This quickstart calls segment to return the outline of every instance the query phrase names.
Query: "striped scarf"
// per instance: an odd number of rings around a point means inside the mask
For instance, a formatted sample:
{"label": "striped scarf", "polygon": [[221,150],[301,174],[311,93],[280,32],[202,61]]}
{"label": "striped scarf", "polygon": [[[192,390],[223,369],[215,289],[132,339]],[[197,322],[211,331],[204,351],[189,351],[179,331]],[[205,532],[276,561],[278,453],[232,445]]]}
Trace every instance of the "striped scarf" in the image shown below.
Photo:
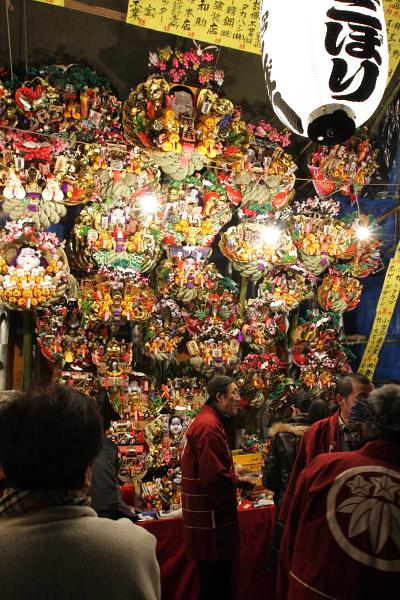
{"label": "striped scarf", "polygon": [[89,506],[92,500],[87,496],[81,495],[79,491],[61,490],[24,490],[13,488],[6,488],[0,500],[0,517],[12,517],[54,506],[71,505],[82,505]]}

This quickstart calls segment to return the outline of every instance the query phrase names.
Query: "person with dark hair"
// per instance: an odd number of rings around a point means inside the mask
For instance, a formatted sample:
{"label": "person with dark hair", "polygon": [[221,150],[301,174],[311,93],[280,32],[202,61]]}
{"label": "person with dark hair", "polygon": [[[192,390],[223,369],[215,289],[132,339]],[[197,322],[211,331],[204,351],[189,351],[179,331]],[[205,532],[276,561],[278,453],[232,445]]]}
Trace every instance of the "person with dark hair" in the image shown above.
{"label": "person with dark hair", "polygon": [[263,483],[266,488],[274,492],[274,502],[278,510],[287,487],[290,475],[302,437],[309,427],[311,422],[308,412],[312,402],[312,397],[309,392],[301,391],[292,397],[291,402],[292,416],[290,420],[286,422],[277,422],[272,425],[269,431],[269,435],[271,440],[268,453],[265,459],[263,471]]}
{"label": "person with dark hair", "polygon": [[119,415],[114,410],[108,401],[104,400],[101,406],[101,413],[103,425],[103,429],[102,448],[92,464],[92,472],[91,485],[88,491],[92,507],[97,513],[99,517],[116,520],[124,517],[136,522],[137,518],[129,505],[123,500],[118,479],[119,463],[118,450],[114,442],[105,435],[110,426],[112,419],[118,419]]}
{"label": "person with dark hair", "polygon": [[[269,431],[269,435],[271,439],[268,453],[264,461],[263,476],[263,483],[266,488],[274,492],[274,501],[277,515],[286,490],[296,456],[302,437],[308,429],[311,423],[308,411],[312,401],[311,392],[301,391],[293,395],[291,400],[292,418],[287,422],[277,422],[272,425]],[[267,557],[266,568],[272,572],[276,573],[279,553],[280,530],[278,525],[273,534]]]}
{"label": "person with dark hair", "polygon": [[236,488],[251,489],[255,486],[250,477],[236,477],[227,438],[226,426],[230,419],[238,413],[240,398],[238,388],[233,379],[227,376],[219,375],[211,379],[207,385],[208,399],[188,428],[181,461],[182,475],[182,500],[185,550],[188,559],[197,561],[200,580],[200,600],[229,599],[233,596],[233,560],[238,544],[238,531],[236,493]]}
{"label": "person with dark hair", "polygon": [[91,507],[86,493],[90,485],[92,464],[101,447],[102,441],[101,420],[96,406],[88,397],[68,386],[52,385],[40,392],[22,392],[0,408],[0,476],[5,482],[5,488],[0,500],[0,587],[2,600],[72,599],[93,600],[104,598],[155,600],[160,598],[159,568],[155,557],[155,537],[125,519],[115,521],[100,519]]}
{"label": "person with dark hair", "polygon": [[301,441],[285,495],[281,505],[276,524],[275,533],[275,545],[279,550],[288,512],[295,490],[296,484],[303,470],[317,455],[330,452],[351,450],[360,444],[359,431],[350,427],[348,421],[350,410],[353,404],[361,399],[366,398],[374,388],[368,377],[359,373],[352,373],[342,378],[338,385],[337,394],[340,410],[328,417],[313,423],[303,437]]}
{"label": "person with dark hair", "polygon": [[309,415],[311,423],[314,423],[321,420],[326,418],[330,415],[329,408],[327,404],[324,400],[316,398],[311,404],[309,410]]}
{"label": "person with dark hair", "polygon": [[398,496],[400,488],[400,386],[389,384],[371,392],[368,398],[363,397],[353,404],[348,416],[348,423],[360,430],[364,443],[361,449],[350,452],[336,452],[317,456],[301,474],[289,509],[280,558],[277,593],[279,600],[313,600],[317,598],[357,599],[378,598],[398,600],[400,584],[400,525]]}

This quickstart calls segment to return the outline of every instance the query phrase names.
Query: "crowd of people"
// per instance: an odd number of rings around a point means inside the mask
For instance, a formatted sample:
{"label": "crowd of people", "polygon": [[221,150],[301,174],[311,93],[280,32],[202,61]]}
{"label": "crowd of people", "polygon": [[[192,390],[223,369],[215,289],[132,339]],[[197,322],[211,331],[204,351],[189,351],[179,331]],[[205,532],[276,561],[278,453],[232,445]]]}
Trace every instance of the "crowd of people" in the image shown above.
{"label": "crowd of people", "polygon": [[[92,400],[70,387],[55,384],[39,392],[25,391],[0,404],[0,587],[2,600],[133,599],[160,600],[160,573],[155,550],[155,537],[135,524],[132,510],[120,499],[116,468],[116,450],[103,434],[106,426]],[[263,484],[274,492],[277,516],[272,544],[266,556],[266,567],[275,574],[277,600],[291,600],[397,598],[400,581],[400,386],[389,384],[376,389],[366,376],[356,373],[343,377],[337,389],[337,407],[330,414],[326,403],[301,392],[291,398],[291,417],[271,426],[269,450],[263,470]],[[237,383],[228,376],[216,376],[207,384],[208,399],[187,430],[182,457],[182,506],[186,557],[197,562],[201,600],[229,600],[234,598],[234,561],[240,539],[237,516],[237,488],[251,490],[255,483],[253,477],[235,471],[228,439],[229,423],[239,410],[240,400]]]}

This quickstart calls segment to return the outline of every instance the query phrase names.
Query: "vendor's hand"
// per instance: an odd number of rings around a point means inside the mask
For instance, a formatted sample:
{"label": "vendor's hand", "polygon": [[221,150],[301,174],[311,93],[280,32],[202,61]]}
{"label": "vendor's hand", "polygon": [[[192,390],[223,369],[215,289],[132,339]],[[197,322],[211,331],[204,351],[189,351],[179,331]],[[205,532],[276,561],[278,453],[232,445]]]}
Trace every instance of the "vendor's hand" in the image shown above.
{"label": "vendor's hand", "polygon": [[246,476],[239,477],[238,480],[237,486],[242,489],[245,490],[251,490],[255,488],[256,482],[253,477],[249,475],[244,475]]}

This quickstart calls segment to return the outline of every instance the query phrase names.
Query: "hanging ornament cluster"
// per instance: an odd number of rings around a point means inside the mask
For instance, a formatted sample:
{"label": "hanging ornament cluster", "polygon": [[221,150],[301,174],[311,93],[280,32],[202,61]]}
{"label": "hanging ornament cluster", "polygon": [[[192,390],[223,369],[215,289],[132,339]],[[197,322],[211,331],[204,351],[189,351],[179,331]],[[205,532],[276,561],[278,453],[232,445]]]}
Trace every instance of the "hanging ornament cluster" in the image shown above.
{"label": "hanging ornament cluster", "polygon": [[[27,222],[11,222],[0,238],[0,298],[5,305],[23,310],[37,308],[36,335],[42,354],[60,370],[60,379],[97,397],[106,396],[121,418],[112,427],[114,440],[124,449],[120,476],[127,482],[141,481],[143,499],[148,506],[167,507],[179,505],[180,481],[179,461],[187,425],[205,401],[206,381],[223,372],[236,378],[242,395],[242,409],[260,420],[263,412],[286,412],[295,389],[318,389],[327,381],[330,390],[337,373],[347,370],[341,346],[330,334],[339,328],[337,317],[322,315],[319,320],[333,325],[317,325],[310,315],[293,337],[294,310],[304,301],[318,300],[322,309],[339,313],[354,308],[360,298],[362,278],[380,268],[378,232],[374,220],[358,213],[339,220],[339,203],[325,196],[294,200],[295,164],[287,149],[291,136],[262,121],[252,126],[242,121],[240,109],[222,95],[220,73],[214,69],[214,54],[199,48],[184,53],[166,47],[150,57],[152,76],[133,91],[123,107],[123,135],[121,123],[121,104],[112,95],[106,82],[91,71],[72,66],[65,69],[47,67],[0,98],[0,117],[7,126],[16,118],[28,131],[0,130],[0,189],[3,208],[12,219],[25,218]],[[75,219],[66,250],[80,286],[73,284],[64,252],[54,234],[40,231],[59,221],[68,209]],[[359,167],[373,155],[362,156],[360,142],[346,144],[347,155],[337,150],[347,165],[355,152]],[[329,169],[328,154],[320,152],[323,169]],[[256,437],[247,447],[257,448]],[[301,350],[308,357],[302,365]],[[84,205],[79,212],[70,207]]]}
{"label": "hanging ornament cluster", "polygon": [[349,361],[349,352],[345,352],[338,334],[340,326],[337,315],[330,313],[316,313],[307,313],[307,320],[301,320],[294,332],[292,354],[293,360],[300,370],[300,381],[307,388],[319,395],[323,395],[326,401],[328,393],[333,399],[336,386],[341,377],[351,372],[351,367]]}
{"label": "hanging ornament cluster", "polygon": [[214,54],[200,49],[181,52],[167,46],[150,55],[150,63],[153,73],[144,83],[139,84],[126,101],[123,110],[123,119],[125,135],[131,140],[149,150],[153,158],[163,171],[175,179],[181,180],[199,170],[212,161],[227,163],[233,167],[242,156],[248,144],[249,135],[245,122],[241,120],[240,110],[229,100],[223,96],[219,87],[223,81],[223,73],[213,70]]}
{"label": "hanging ornament cluster", "polygon": [[35,227],[22,221],[7,223],[0,237],[0,267],[1,271],[0,284],[0,299],[3,304],[11,309],[26,310],[48,306],[60,298],[66,293],[69,282],[69,269],[67,259],[58,239],[54,234],[42,232]]}
{"label": "hanging ornament cluster", "polygon": [[309,156],[309,168],[315,190],[319,195],[324,196],[337,192],[343,195],[352,197],[360,193],[361,189],[370,182],[372,176],[378,167],[377,161],[377,150],[373,150],[371,142],[365,135],[354,135],[346,144],[329,147],[323,146]]}

